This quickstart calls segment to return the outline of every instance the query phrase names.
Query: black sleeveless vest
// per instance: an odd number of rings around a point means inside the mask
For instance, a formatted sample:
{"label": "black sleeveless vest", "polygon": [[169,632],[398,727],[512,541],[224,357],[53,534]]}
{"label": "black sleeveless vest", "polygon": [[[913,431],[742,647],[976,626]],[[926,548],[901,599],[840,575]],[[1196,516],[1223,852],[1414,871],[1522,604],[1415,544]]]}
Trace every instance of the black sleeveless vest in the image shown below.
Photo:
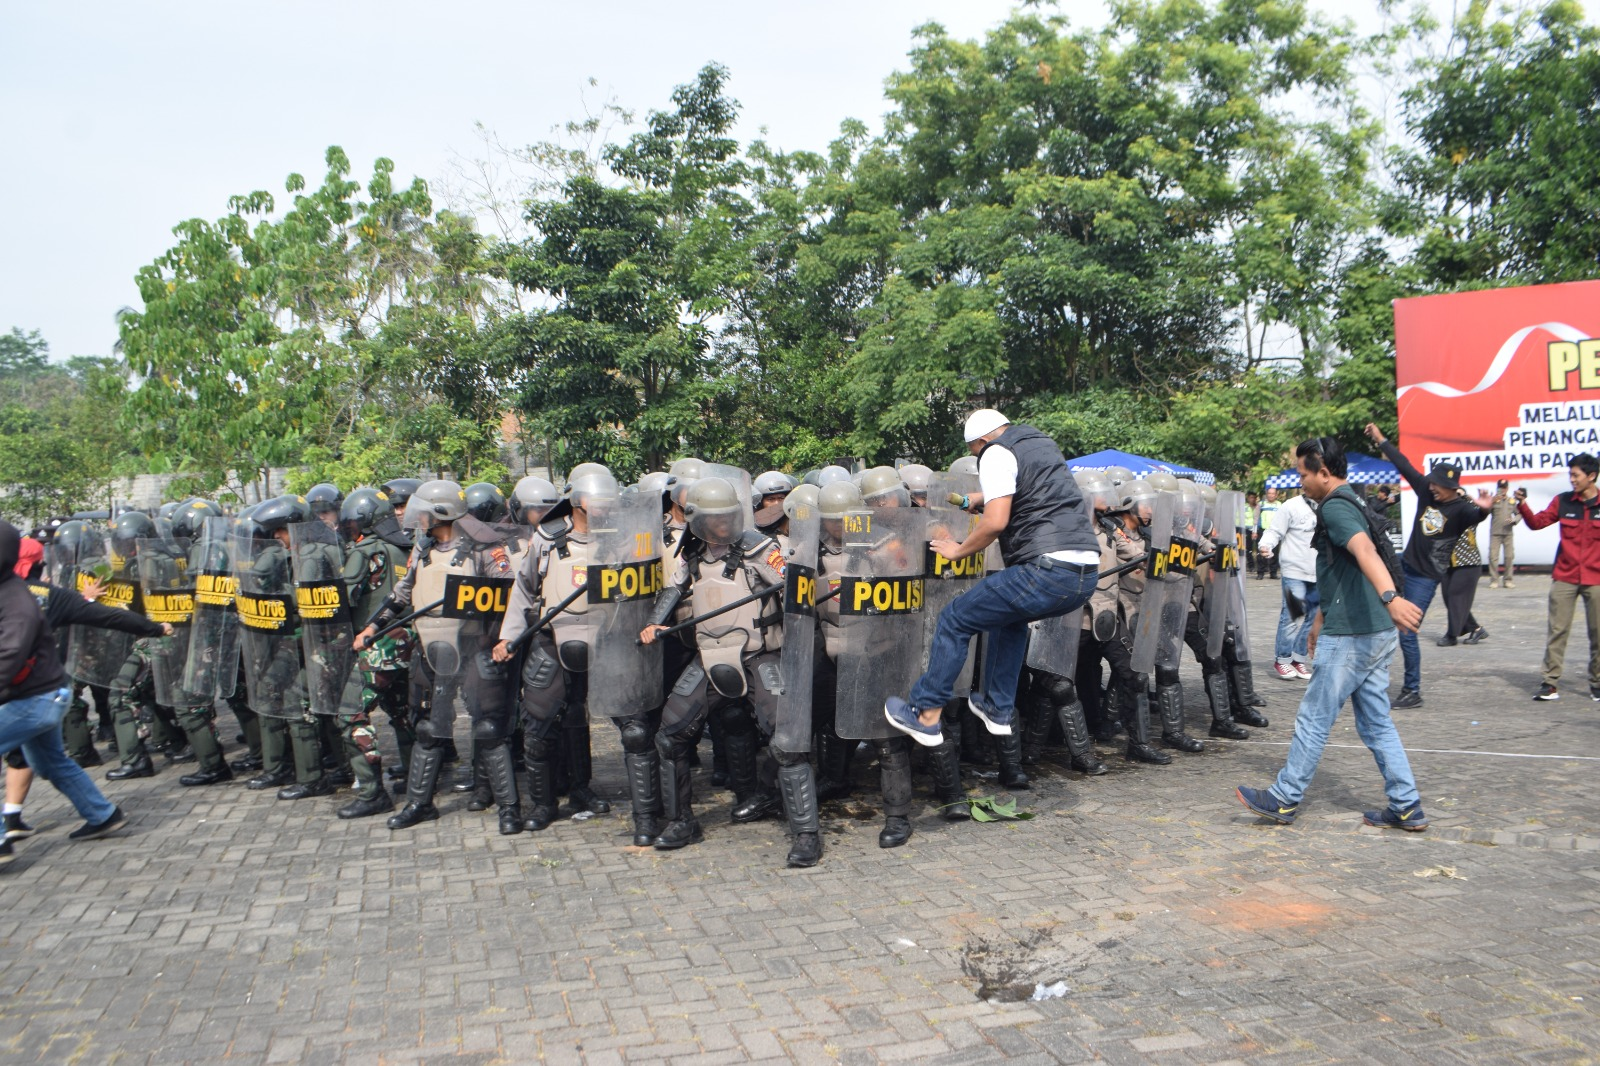
{"label": "black sleeveless vest", "polygon": [[1049,553],[1072,550],[1098,553],[1099,545],[1093,530],[1089,503],[1080,492],[1059,448],[1049,436],[1029,426],[1013,424],[999,437],[985,446],[984,451],[997,444],[1011,451],[1017,460],[1017,491],[1012,498],[1010,521],[998,538],[1003,557],[1008,565],[1026,562]]}

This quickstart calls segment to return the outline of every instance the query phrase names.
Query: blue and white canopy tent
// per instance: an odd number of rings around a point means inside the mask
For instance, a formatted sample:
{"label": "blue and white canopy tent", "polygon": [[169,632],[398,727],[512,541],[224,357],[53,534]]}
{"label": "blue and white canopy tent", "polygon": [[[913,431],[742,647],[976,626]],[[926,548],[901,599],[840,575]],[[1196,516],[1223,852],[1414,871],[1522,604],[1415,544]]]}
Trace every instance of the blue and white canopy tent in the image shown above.
{"label": "blue and white canopy tent", "polygon": [[1178,477],[1192,479],[1198,484],[1215,484],[1215,477],[1211,473],[1197,470],[1178,464],[1169,463],[1117,450],[1108,449],[1085,456],[1068,460],[1069,469],[1101,470],[1115,466],[1125,467],[1137,476],[1160,470],[1169,472]]}
{"label": "blue and white canopy tent", "polygon": [[[1400,474],[1394,465],[1385,460],[1349,450],[1346,454],[1348,465],[1348,479],[1350,483],[1371,485],[1382,484],[1399,484]],[[1300,487],[1300,477],[1292,467],[1268,478],[1265,483],[1266,487],[1283,489]]]}

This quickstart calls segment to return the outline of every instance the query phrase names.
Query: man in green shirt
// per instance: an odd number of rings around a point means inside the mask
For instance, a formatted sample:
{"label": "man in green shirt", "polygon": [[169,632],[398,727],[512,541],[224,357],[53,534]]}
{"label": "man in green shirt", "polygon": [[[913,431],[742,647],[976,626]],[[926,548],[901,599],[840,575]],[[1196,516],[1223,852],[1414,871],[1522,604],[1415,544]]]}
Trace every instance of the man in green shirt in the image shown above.
{"label": "man in green shirt", "polygon": [[1364,505],[1347,485],[1347,462],[1343,446],[1334,438],[1322,437],[1301,442],[1295,453],[1305,495],[1321,504],[1317,530],[1313,536],[1320,604],[1309,642],[1315,657],[1312,676],[1299,709],[1287,762],[1269,789],[1237,788],[1239,801],[1260,816],[1291,825],[1318,765],[1332,726],[1345,700],[1351,700],[1358,734],[1373,754],[1385,782],[1388,807],[1363,813],[1365,824],[1420,832],[1428,824],[1404,749],[1392,720],[1388,695],[1389,665],[1398,645],[1397,627],[1415,633],[1422,611],[1399,595],[1391,573],[1370,538]]}

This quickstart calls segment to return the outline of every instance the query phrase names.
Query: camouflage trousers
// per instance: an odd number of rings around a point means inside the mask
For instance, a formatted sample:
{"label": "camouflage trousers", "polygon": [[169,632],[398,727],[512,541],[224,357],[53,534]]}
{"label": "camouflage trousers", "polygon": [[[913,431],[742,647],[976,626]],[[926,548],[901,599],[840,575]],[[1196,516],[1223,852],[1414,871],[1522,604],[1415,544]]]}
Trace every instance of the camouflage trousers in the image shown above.
{"label": "camouflage trousers", "polygon": [[187,737],[174,711],[155,704],[150,642],[149,638],[137,640],[110,688],[113,719],[121,762],[126,765],[142,757],[148,757],[151,748],[175,751],[184,746]]}
{"label": "camouflage trousers", "polygon": [[381,749],[372,718],[374,712],[380,710],[387,716],[394,733],[402,775],[409,769],[410,756],[415,740],[408,699],[409,679],[408,665],[412,644],[410,631],[403,628],[384,636],[362,654],[361,664],[363,683],[360,712],[353,715],[340,715],[338,721],[344,752],[355,778],[355,789],[360,798],[374,798],[382,792]]}

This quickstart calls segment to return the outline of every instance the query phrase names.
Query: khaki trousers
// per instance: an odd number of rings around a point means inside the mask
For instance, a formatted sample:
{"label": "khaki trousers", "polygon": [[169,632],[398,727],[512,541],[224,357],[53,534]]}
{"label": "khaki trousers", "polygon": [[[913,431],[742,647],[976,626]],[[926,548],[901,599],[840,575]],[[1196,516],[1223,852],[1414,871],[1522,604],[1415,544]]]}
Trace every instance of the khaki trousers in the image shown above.
{"label": "khaki trousers", "polygon": [[1577,602],[1581,596],[1584,604],[1590,652],[1589,661],[1589,682],[1592,687],[1600,686],[1600,585],[1580,586],[1565,582],[1552,580],[1549,596],[1548,635],[1543,667],[1543,681],[1553,686],[1559,683]]}
{"label": "khaki trousers", "polygon": [[[1514,533],[1491,534],[1489,554],[1487,560],[1491,580],[1496,580],[1503,577],[1509,579],[1514,575]],[[1503,570],[1497,566],[1497,560],[1503,555]]]}

